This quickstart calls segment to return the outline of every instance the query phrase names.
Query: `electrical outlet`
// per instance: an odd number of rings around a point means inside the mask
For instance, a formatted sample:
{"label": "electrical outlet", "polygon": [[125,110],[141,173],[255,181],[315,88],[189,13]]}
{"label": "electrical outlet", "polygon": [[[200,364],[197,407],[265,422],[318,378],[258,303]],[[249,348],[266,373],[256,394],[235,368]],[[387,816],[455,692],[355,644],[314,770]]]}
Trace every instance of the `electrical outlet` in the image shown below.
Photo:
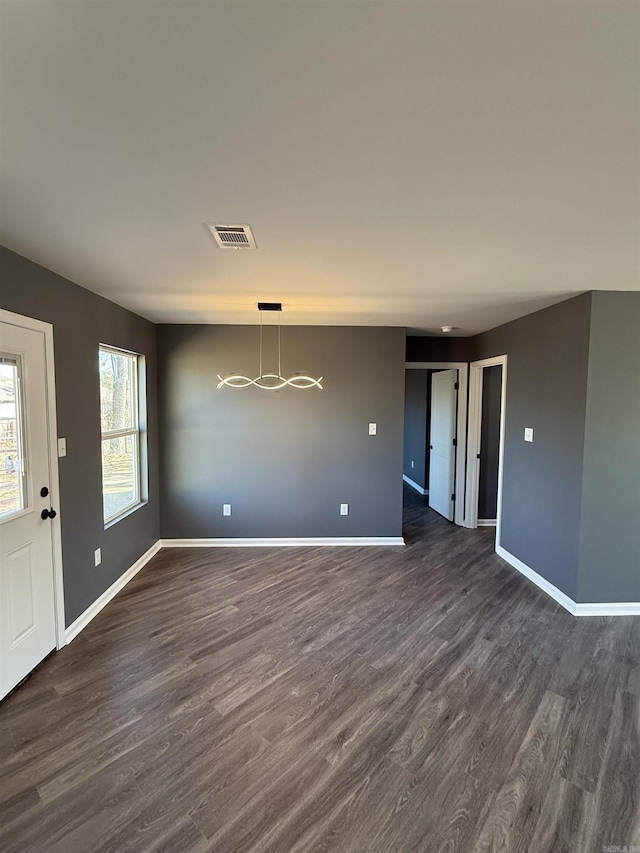
{"label": "electrical outlet", "polygon": [[533,442],[533,428],[525,428],[524,431],[524,440],[527,442]]}
{"label": "electrical outlet", "polygon": [[102,560],[101,553],[101,548],[99,548],[95,550],[94,555],[94,562],[96,567],[100,565]]}
{"label": "electrical outlet", "polygon": [[66,447],[66,438],[58,438],[58,458],[66,457],[67,450]]}
{"label": "electrical outlet", "polygon": [[223,504],[223,516],[231,516],[232,512],[232,509],[231,504]]}
{"label": "electrical outlet", "polygon": [[369,423],[369,435],[374,437],[377,433],[377,424],[375,423]]}
{"label": "electrical outlet", "polygon": [[340,515],[343,516],[347,516],[349,513],[349,505],[346,503],[342,503],[340,506]]}

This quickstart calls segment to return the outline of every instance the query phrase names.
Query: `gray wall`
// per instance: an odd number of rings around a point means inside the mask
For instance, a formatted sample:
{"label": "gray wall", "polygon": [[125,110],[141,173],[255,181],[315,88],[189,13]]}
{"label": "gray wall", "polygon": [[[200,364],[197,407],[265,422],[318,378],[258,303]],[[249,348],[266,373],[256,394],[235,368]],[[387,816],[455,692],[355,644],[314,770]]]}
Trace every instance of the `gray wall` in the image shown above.
{"label": "gray wall", "polygon": [[480,465],[478,491],[478,519],[495,520],[497,512],[497,500],[498,478],[502,370],[502,365],[494,365],[483,369],[481,442],[480,453]]}
{"label": "gray wall", "polygon": [[[0,307],[54,324],[59,435],[67,437],[68,456],[60,461],[60,494],[67,625],[79,615],[162,535],[166,537],[250,536],[401,536],[401,482],[403,429],[404,333],[400,329],[291,327],[283,328],[283,372],[302,370],[325,375],[325,391],[215,391],[215,373],[256,372],[257,327],[165,326],[157,327],[162,407],[158,417],[156,386],[156,327],[143,319],[0,246]],[[640,600],[640,481],[640,293],[596,293],[579,296],[470,339],[411,338],[407,342],[407,361],[471,360],[508,354],[504,500],[502,545],[573,599],[584,602]],[[102,521],[97,347],[101,341],[145,354],[148,374],[149,503],[105,532]],[[158,421],[161,425],[162,485],[158,481]],[[534,444],[523,442],[524,426],[534,427]],[[93,550],[102,547],[103,565],[93,567]],[[233,503],[232,518],[221,517],[222,502]],[[378,437],[367,436],[368,421],[378,422]],[[340,502],[351,504],[348,518],[337,515]]]}
{"label": "gray wall", "polygon": [[580,548],[580,571],[577,601],[584,602],[640,601],[640,293],[594,292],[592,301],[582,496],[582,518]]}
{"label": "gray wall", "polygon": [[[591,295],[585,294],[563,302],[471,339],[471,360],[507,354],[507,392],[501,545],[508,551],[576,601],[579,557],[580,518]],[[534,427],[534,443],[524,442],[524,427]]]}
{"label": "gray wall", "polygon": [[[504,354],[508,355],[504,482],[503,493],[502,546],[576,601],[580,544],[580,521],[591,303],[591,294],[583,294],[469,339],[412,338],[408,341],[407,356],[412,361],[452,360],[456,359],[471,361]],[[534,427],[534,443],[524,443],[523,436],[525,426]]]}
{"label": "gray wall", "polygon": [[[429,384],[429,372],[425,370],[409,369],[405,373],[404,445],[403,466],[404,474],[424,489],[428,489],[428,463],[429,457],[427,452],[428,430],[428,411],[430,399]],[[410,466],[413,460],[415,467]]]}
{"label": "gray wall", "polygon": [[[66,621],[68,626],[159,538],[155,329],[153,324],[0,246],[0,307],[53,324],[54,332],[58,434],[67,438],[67,456],[59,460],[60,497],[54,496],[54,503],[61,511]],[[148,411],[149,498],[146,505],[108,529],[104,531],[102,509],[98,343],[105,343],[139,352],[146,356]],[[102,548],[102,565],[94,568],[94,549]]]}
{"label": "gray wall", "polygon": [[[216,375],[237,371],[249,375],[257,374],[258,326],[186,326],[164,325],[158,327],[159,386],[161,435],[161,532],[165,538],[211,537],[401,536],[402,524],[402,463],[405,330],[388,328],[282,327],[283,374],[301,371],[324,376],[324,390],[267,392],[256,388],[216,390]],[[339,503],[350,503],[350,516],[339,517]],[[222,517],[222,503],[232,503],[232,517]],[[378,423],[378,435],[368,436],[368,422]]]}

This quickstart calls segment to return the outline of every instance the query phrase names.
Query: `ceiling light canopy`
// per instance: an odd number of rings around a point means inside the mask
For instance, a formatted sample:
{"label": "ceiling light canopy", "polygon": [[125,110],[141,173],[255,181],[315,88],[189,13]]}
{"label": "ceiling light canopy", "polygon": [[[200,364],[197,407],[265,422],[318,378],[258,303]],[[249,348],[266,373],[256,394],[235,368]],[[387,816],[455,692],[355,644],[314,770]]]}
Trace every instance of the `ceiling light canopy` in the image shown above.
{"label": "ceiling light canopy", "polygon": [[[282,303],[273,303],[259,302],[257,306],[260,313],[259,366],[259,374],[256,378],[235,374],[223,377],[218,374],[218,390],[224,387],[237,388],[244,388],[253,386],[268,390],[279,390],[288,386],[300,390],[314,388],[323,389],[321,382],[322,376],[317,379],[305,374],[295,374],[288,378],[283,377],[281,369],[281,335],[280,316],[282,309]],[[271,372],[263,373],[263,312],[275,311],[278,315],[277,333],[278,349],[278,373]]]}

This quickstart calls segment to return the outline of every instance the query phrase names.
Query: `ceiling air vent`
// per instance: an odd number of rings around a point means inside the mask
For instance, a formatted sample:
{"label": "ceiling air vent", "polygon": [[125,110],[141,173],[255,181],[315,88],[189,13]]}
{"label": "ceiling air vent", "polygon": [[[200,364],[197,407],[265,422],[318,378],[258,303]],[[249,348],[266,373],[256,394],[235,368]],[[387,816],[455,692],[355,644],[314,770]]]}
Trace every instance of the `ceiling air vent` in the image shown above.
{"label": "ceiling air vent", "polygon": [[249,225],[218,225],[206,223],[220,248],[232,248],[236,249],[247,248],[258,248]]}

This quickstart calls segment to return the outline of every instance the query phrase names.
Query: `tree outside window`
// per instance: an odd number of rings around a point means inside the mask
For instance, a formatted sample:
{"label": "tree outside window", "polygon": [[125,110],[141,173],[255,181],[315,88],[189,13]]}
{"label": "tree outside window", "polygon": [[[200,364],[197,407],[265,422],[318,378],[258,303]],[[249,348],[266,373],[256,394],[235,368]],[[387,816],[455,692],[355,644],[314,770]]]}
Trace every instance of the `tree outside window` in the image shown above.
{"label": "tree outside window", "polygon": [[99,346],[99,359],[102,447],[102,471],[103,513],[105,523],[112,522],[141,503],[140,437],[139,420],[139,355],[106,346]]}

